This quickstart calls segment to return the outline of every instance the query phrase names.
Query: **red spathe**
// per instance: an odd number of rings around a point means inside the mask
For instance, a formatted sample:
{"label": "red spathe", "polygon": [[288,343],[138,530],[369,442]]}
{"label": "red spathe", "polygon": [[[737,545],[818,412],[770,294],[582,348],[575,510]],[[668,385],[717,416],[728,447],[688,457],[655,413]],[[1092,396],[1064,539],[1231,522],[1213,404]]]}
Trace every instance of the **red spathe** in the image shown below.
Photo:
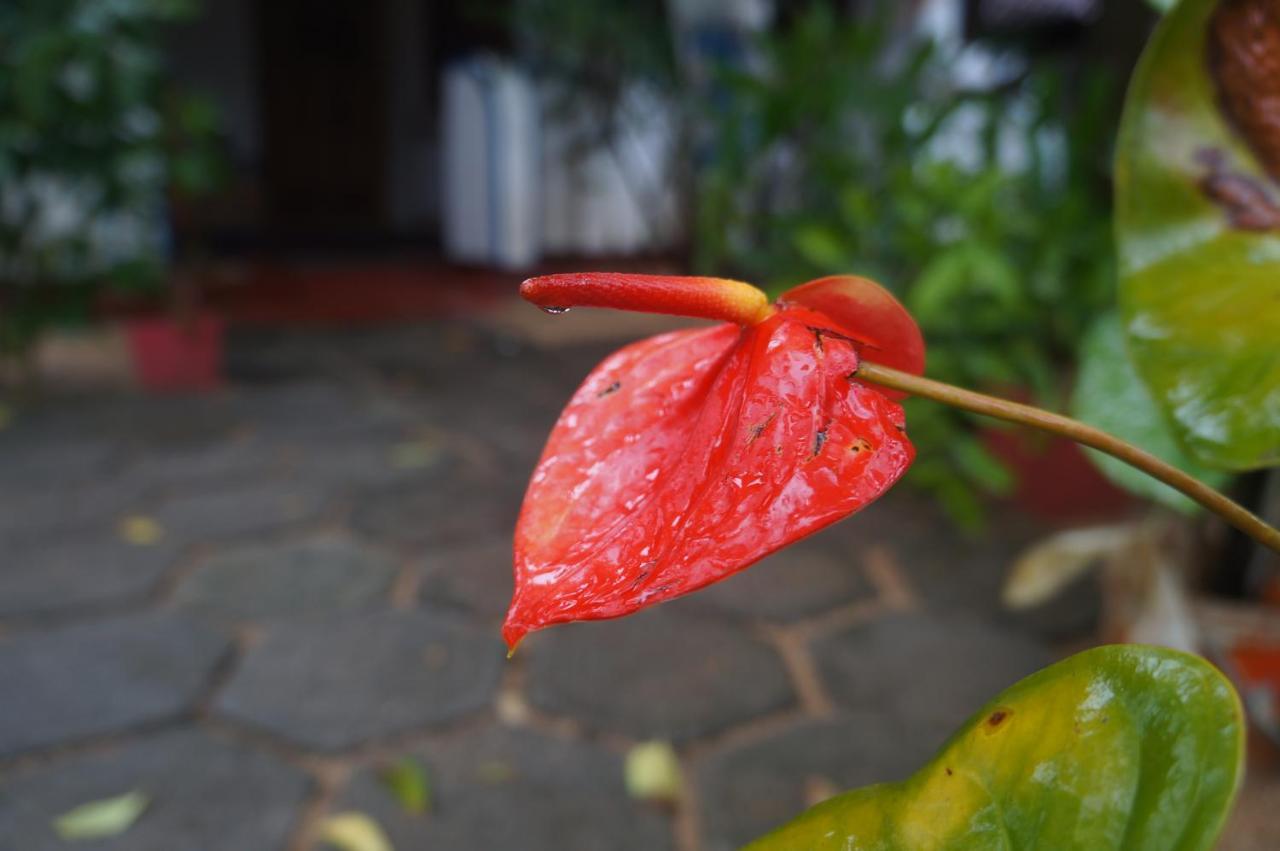
{"label": "red spathe", "polygon": [[[774,551],[856,511],[881,495],[904,473],[914,457],[900,406],[879,390],[856,381],[859,348],[870,342],[849,324],[783,299],[777,312],[748,327],[728,324],[661,335],[625,347],[598,365],[562,412],[529,484],[515,536],[515,594],[502,632],[512,648],[526,633],[558,622],[619,617],[692,591],[737,572]],[[923,345],[908,360],[923,362]]]}

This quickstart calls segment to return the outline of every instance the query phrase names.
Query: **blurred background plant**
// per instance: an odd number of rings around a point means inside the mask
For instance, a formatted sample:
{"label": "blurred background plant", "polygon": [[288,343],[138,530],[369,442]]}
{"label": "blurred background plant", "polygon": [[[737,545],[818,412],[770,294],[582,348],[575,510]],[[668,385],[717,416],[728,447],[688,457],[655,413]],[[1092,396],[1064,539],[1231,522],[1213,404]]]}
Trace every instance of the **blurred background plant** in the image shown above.
{"label": "blurred background plant", "polygon": [[625,130],[618,113],[629,89],[638,83],[669,94],[677,89],[678,75],[662,0],[637,0],[627,3],[602,3],[597,0],[529,0],[506,7],[506,16],[519,51],[533,72],[555,82],[558,91],[552,104],[556,118],[572,113],[584,119],[574,124],[586,135],[582,144],[609,144]]}
{"label": "blurred background plant", "polygon": [[[1108,176],[1115,109],[1113,80],[1105,72],[1074,72],[1045,61],[1013,61],[995,84],[968,88],[956,73],[957,57],[931,40],[897,32],[890,3],[856,19],[838,15],[826,4],[813,4],[790,25],[761,39],[759,69],[723,69],[719,97],[703,114],[708,148],[699,174],[696,265],[781,287],[825,274],[858,273],[887,283],[914,312],[929,342],[928,374],[943,381],[1028,395],[1041,405],[1059,410],[1087,321],[1113,301],[1114,279]],[[908,402],[913,437],[921,451],[909,479],[935,493],[955,520],[972,529],[981,523],[983,496],[1010,492],[1013,474],[984,444],[970,416],[933,404]]]}
{"label": "blurred background plant", "polygon": [[[522,66],[541,84],[543,128],[553,128],[558,157],[575,188],[588,194],[593,175],[599,178],[602,158],[640,218],[647,239],[666,243],[676,232],[675,212],[689,201],[671,196],[688,186],[687,174],[671,179],[683,158],[677,152],[683,145],[684,109],[689,103],[682,93],[681,79],[664,0],[638,0],[626,3],[602,3],[597,0],[527,0],[500,7],[499,22],[509,29]],[[475,15],[495,17],[493,7],[475,6]]]}
{"label": "blurred background plant", "polygon": [[175,89],[166,73],[162,40],[165,25],[191,18],[199,9],[192,0],[9,0],[0,9],[0,177],[0,357],[20,358],[47,325],[85,321],[97,300],[107,293],[159,293],[172,250],[166,213],[167,193],[200,193],[215,187],[225,171],[218,144],[218,115],[211,101]]}

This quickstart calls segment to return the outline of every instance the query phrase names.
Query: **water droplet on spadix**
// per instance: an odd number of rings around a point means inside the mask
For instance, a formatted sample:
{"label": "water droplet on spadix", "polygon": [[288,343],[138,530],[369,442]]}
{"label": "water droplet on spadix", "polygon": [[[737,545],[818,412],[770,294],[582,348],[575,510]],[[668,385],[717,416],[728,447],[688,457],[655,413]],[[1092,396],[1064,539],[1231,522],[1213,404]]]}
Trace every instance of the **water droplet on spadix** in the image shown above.
{"label": "water droplet on spadix", "polygon": [[540,309],[547,314],[556,315],[564,314],[569,312],[570,308],[561,306],[540,306]]}

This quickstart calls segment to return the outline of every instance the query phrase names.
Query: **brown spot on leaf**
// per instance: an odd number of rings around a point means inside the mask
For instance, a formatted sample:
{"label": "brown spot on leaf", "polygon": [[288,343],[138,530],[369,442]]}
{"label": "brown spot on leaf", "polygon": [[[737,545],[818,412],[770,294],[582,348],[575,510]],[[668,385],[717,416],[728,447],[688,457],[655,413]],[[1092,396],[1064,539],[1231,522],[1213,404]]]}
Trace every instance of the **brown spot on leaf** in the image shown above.
{"label": "brown spot on leaf", "polygon": [[952,776],[954,772],[952,768],[948,766],[944,768],[947,776]]}
{"label": "brown spot on leaf", "polygon": [[1273,198],[1270,190],[1262,179],[1231,170],[1222,151],[1215,149],[1203,149],[1197,153],[1197,161],[1209,170],[1199,181],[1199,187],[1204,195],[1223,210],[1233,228],[1240,230],[1266,232],[1280,229],[1280,207]]}
{"label": "brown spot on leaf", "polygon": [[1210,20],[1207,38],[1209,66],[1222,110],[1230,122],[1247,142],[1272,178],[1280,180],[1280,4],[1272,0],[1220,0]]}
{"label": "brown spot on leaf", "polygon": [[983,726],[986,733],[991,734],[999,730],[1007,721],[1014,711],[1006,707],[999,707],[990,714],[985,721]]}

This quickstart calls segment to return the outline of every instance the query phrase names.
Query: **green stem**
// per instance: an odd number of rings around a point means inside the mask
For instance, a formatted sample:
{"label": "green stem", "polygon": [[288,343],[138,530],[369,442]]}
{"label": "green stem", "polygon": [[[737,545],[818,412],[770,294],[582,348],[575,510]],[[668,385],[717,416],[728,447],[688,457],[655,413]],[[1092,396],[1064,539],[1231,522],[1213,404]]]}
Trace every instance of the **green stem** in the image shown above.
{"label": "green stem", "polygon": [[862,361],[855,375],[861,380],[940,402],[968,411],[1036,428],[1062,436],[1115,457],[1184,494],[1263,545],[1280,553],[1280,531],[1213,488],[1153,455],[1106,432],[1075,420],[1034,407],[990,396],[869,362]]}

